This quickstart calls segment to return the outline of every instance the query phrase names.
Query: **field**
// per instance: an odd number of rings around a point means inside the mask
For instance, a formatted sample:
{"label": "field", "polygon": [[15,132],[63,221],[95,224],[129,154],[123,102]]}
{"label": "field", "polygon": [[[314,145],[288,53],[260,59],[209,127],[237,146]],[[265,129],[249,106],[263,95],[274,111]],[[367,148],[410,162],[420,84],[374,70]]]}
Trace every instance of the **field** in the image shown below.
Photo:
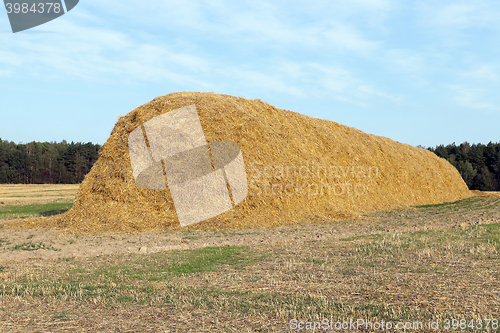
{"label": "field", "polygon": [[[334,332],[337,325],[359,320],[359,330],[349,325],[344,331],[378,331],[365,322],[406,325],[407,332],[450,332],[454,331],[497,332],[500,313],[500,197],[473,197],[456,202],[391,211],[369,215],[360,220],[345,220],[332,223],[314,215],[307,224],[280,226],[270,229],[244,229],[236,231],[176,231],[127,234],[59,235],[57,230],[1,228],[0,236],[0,330],[12,332],[114,331],[139,332],[311,332]],[[35,205],[29,200],[6,204],[4,187],[0,187],[0,213],[6,221],[20,215],[41,216],[68,209],[71,202],[70,188],[65,201],[48,187],[40,191]],[[49,210],[46,205],[54,202],[69,205]],[[429,322],[438,325],[439,329],[429,329]],[[17,193],[28,193],[20,186]]]}
{"label": "field", "polygon": [[48,216],[62,213],[70,208],[79,188],[79,184],[73,185],[19,185],[0,185],[0,219],[25,218],[29,217]]}
{"label": "field", "polygon": [[0,205],[27,205],[37,203],[68,202],[72,202],[76,196],[80,184],[69,184],[56,185],[50,184],[28,185],[9,184],[7,185],[0,185]]}

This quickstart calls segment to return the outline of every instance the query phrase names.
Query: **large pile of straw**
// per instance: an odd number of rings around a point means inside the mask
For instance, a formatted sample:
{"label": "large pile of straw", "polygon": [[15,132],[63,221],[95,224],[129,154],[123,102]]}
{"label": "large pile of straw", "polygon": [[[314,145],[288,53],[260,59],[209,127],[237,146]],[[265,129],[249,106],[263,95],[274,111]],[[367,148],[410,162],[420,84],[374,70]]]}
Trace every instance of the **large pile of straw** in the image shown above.
{"label": "large pile of straw", "polygon": [[190,226],[188,228],[222,228],[265,227],[283,223],[305,223],[311,220],[358,216],[360,214],[403,207],[453,201],[472,196],[466,185],[455,168],[445,160],[427,151],[383,137],[367,134],[359,130],[330,121],[318,119],[279,109],[261,101],[211,93],[181,92],[156,98],[119,119],[106,143],[102,146],[98,160],[83,182],[72,209],[62,215],[38,221],[38,224],[57,226],[80,232],[137,231],[172,229],[180,226],[169,190],[150,190],[139,187],[134,180],[131,165],[128,144],[129,134],[143,123],[164,113],[195,103],[207,142],[235,142],[241,149],[248,180],[248,196],[236,207],[220,215]]}

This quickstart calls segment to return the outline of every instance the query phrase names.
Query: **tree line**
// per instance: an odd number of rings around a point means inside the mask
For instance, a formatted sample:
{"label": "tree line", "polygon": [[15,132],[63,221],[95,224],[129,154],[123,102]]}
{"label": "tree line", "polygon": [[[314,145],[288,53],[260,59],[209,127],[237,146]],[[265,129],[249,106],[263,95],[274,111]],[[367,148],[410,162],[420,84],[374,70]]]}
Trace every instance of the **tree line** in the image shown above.
{"label": "tree line", "polygon": [[[25,144],[18,144],[0,139],[0,183],[23,184],[76,184],[82,181],[97,159],[100,145],[89,143],[67,143],[64,139],[61,143],[51,142],[32,142]],[[500,191],[500,143],[476,144],[470,145],[467,141],[457,146],[455,143],[446,146],[440,145],[434,148],[426,148],[438,156],[447,160],[457,169],[468,186],[471,190],[494,191]]]}
{"label": "tree line", "polygon": [[21,184],[74,184],[82,182],[85,176],[89,171],[97,159],[100,145],[90,143],[67,143],[64,139],[61,143],[51,142],[32,142],[24,144],[18,144],[0,139],[0,183]]}
{"label": "tree line", "polygon": [[471,190],[494,191],[500,191],[500,143],[476,144],[470,145],[467,141],[458,146],[454,143],[446,146],[440,145],[434,148],[427,148],[438,156],[445,159],[455,166],[468,186]]}

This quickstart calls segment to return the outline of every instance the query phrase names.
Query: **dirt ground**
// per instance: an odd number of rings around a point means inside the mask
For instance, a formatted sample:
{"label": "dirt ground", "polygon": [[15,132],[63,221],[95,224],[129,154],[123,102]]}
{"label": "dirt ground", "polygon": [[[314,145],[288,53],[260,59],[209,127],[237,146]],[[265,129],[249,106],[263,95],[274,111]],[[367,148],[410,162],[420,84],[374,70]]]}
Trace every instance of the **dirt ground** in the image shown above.
{"label": "dirt ground", "polygon": [[[90,294],[108,286],[95,275],[88,281],[73,285],[77,289],[70,299],[24,295],[0,296],[0,332],[285,332],[292,332],[287,325],[287,307],[274,302],[277,297],[322,300],[319,304],[306,304],[303,311],[320,314],[324,307],[335,308],[331,302],[345,305],[344,313],[353,312],[361,316],[365,308],[378,306],[396,315],[417,319],[424,315],[441,317],[450,312],[484,316],[496,313],[500,306],[497,278],[497,254],[491,246],[465,248],[460,256],[450,247],[449,255],[442,256],[432,247],[420,249],[393,265],[389,263],[385,270],[353,261],[344,270],[329,266],[319,259],[325,256],[338,263],[364,257],[355,253],[370,241],[359,236],[382,235],[379,245],[384,250],[384,241],[406,231],[451,230],[470,230],[469,226],[500,223],[500,198],[494,193],[450,204],[410,208],[372,214],[358,220],[329,220],[312,215],[307,224],[279,226],[271,229],[248,229],[225,231],[195,230],[180,230],[160,232],[69,235],[58,229],[19,229],[5,227],[13,220],[0,220],[0,283],[22,289],[22,276],[35,279],[25,288],[47,292],[37,279],[39,272],[54,274],[54,282],[70,274],[82,274],[98,266],[104,269],[130,261],[135,264],[140,260],[154,263],[155,253],[168,255],[174,251],[237,245],[258,253],[278,253],[277,257],[257,262],[244,271],[222,266],[219,271],[204,272],[173,277],[166,282],[138,280],[131,290],[132,295],[141,296],[140,289],[145,284],[154,291],[146,292],[152,297],[173,297],[167,305],[145,302],[105,302],[97,297],[82,301],[76,300],[79,291]],[[257,308],[262,304],[262,312],[241,312],[230,307],[233,303]],[[121,287],[116,292],[129,290],[119,275],[114,281]],[[469,261],[468,250],[471,257],[483,250],[481,261]],[[425,265],[419,272],[411,271],[421,262]],[[217,309],[220,301],[220,310],[208,309],[211,303]],[[55,286],[63,288],[64,282],[55,282]],[[192,306],[192,302],[201,302],[202,306]],[[389,252],[388,261],[397,253]],[[479,281],[479,290],[473,286]],[[296,304],[291,300],[286,306]],[[353,246],[348,239],[355,239]]]}
{"label": "dirt ground", "polygon": [[268,245],[307,242],[311,240],[324,241],[369,234],[389,234],[407,231],[436,230],[455,226],[500,223],[500,212],[496,209],[472,210],[465,208],[457,210],[454,214],[440,215],[413,208],[389,212],[374,214],[359,220],[332,221],[312,216],[308,224],[280,226],[272,229],[247,229],[232,231],[179,230],[164,232],[124,233],[85,235],[66,235],[57,229],[14,229],[2,227],[9,221],[0,219],[0,263],[12,263],[30,260],[41,260],[65,258],[97,257],[107,255],[116,255],[132,253],[145,254],[168,251],[193,249],[211,246],[238,246],[262,244]]}
{"label": "dirt ground", "polygon": [[[125,234],[66,235],[57,229],[14,229],[6,227],[12,220],[0,220],[0,263],[22,262],[28,260],[40,260],[66,258],[99,257],[105,255],[116,255],[132,253],[146,254],[158,252],[193,249],[211,246],[239,246],[261,244],[282,244],[302,242],[313,240],[335,240],[354,236],[377,233],[384,234],[389,233],[446,228],[455,225],[467,225],[489,223],[499,223],[500,213],[494,210],[482,212],[463,210],[458,211],[452,216],[444,216],[429,214],[424,216],[415,208],[401,210],[400,216],[394,216],[393,212],[373,214],[360,220],[348,221],[339,220],[334,221],[311,215],[310,224],[282,226],[270,229],[247,229],[236,231],[184,231],[152,232]],[[33,203],[70,202],[76,197],[79,185],[0,185],[0,203],[4,205],[25,205]],[[486,197],[500,197],[500,193],[474,191],[477,196]]]}

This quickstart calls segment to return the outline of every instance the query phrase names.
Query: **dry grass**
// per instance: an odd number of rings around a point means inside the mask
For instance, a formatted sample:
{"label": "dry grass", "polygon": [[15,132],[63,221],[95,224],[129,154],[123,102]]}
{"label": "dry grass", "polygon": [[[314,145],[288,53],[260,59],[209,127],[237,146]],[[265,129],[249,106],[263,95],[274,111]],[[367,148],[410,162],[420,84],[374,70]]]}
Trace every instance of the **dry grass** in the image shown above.
{"label": "dry grass", "polygon": [[192,104],[196,105],[206,139],[210,142],[230,142],[238,144],[243,154],[250,194],[243,202],[228,212],[189,227],[211,229],[233,229],[251,227],[271,227],[279,224],[302,223],[316,216],[330,221],[376,211],[459,200],[472,195],[454,167],[429,151],[396,142],[387,138],[367,134],[355,129],[330,121],[322,120],[279,109],[261,101],[208,93],[181,92],[156,98],[119,119],[108,140],[101,149],[98,160],[83,182],[73,208],[61,217],[31,221],[30,226],[56,226],[79,232],[170,230],[180,227],[169,190],[149,190],[138,187],[133,178],[128,148],[128,136],[136,128],[145,122],[164,113]]}
{"label": "dry grass", "polygon": [[[366,319],[375,322],[380,320],[395,322],[440,320],[441,329],[431,332],[451,332],[443,328],[443,321],[448,318],[465,319],[491,318],[500,319],[500,276],[498,269],[500,258],[500,198],[474,197],[456,202],[382,212],[367,216],[365,220],[336,223],[307,224],[260,230],[247,230],[222,232],[223,239],[239,233],[257,233],[277,239],[281,233],[289,241],[205,248],[157,253],[146,256],[130,255],[24,262],[0,267],[0,328],[11,331],[58,331],[201,332],[291,332],[289,321],[294,318],[305,321]],[[189,241],[208,236],[205,231],[182,231]],[[347,230],[351,232],[349,237],[338,238]],[[493,332],[498,330],[490,327],[479,331]],[[163,233],[177,235],[181,230]]]}
{"label": "dry grass", "polygon": [[80,184],[36,184],[32,185],[16,184],[0,184],[0,205],[18,205],[41,204],[59,202],[73,202],[77,194]]}
{"label": "dry grass", "polygon": [[471,191],[474,195],[478,196],[483,197],[500,197],[500,192],[496,191],[484,191],[473,190]]}
{"label": "dry grass", "polygon": [[[72,206],[79,188],[79,184],[72,185],[46,184],[27,185],[21,184],[0,184],[0,221],[7,219],[14,219],[32,217],[51,216],[65,212]],[[9,221],[15,225],[19,223],[23,224],[25,220]]]}

